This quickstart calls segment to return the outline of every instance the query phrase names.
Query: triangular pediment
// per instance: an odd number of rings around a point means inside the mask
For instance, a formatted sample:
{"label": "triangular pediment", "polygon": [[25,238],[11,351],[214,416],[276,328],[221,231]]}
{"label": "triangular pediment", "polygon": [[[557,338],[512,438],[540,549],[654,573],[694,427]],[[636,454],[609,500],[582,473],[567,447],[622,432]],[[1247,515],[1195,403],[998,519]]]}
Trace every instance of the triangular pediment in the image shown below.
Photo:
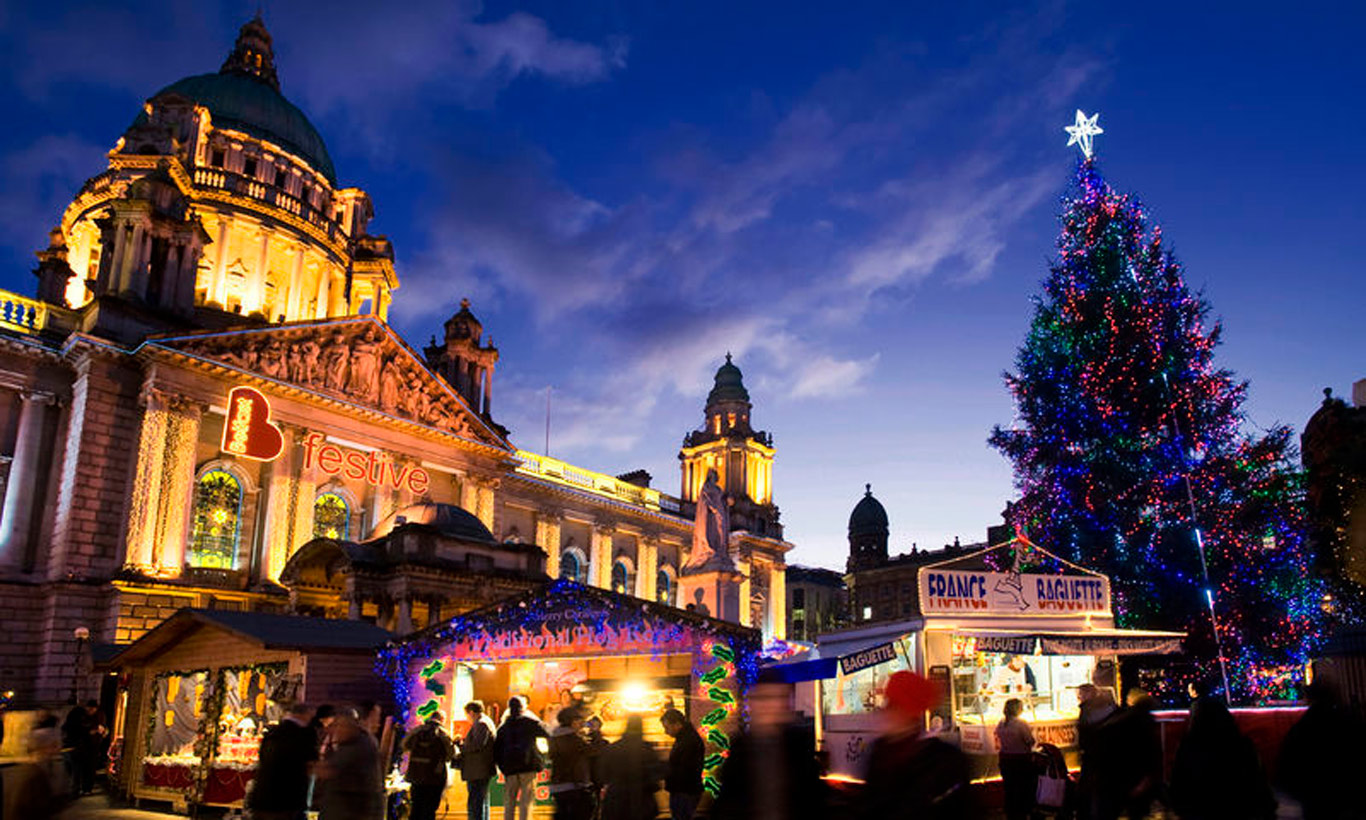
{"label": "triangular pediment", "polygon": [[385,323],[372,316],[282,324],[265,327],[148,338],[143,345],[334,400],[503,449],[510,447],[505,438],[487,421],[478,415],[446,381],[429,369],[417,354]]}

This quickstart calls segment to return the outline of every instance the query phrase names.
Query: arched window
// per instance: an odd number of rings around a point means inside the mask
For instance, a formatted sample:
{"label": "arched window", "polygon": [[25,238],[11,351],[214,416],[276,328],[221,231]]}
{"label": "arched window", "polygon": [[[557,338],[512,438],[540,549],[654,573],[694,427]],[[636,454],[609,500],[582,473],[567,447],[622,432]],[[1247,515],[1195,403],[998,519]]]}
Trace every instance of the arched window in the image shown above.
{"label": "arched window", "polygon": [[349,527],[349,508],[346,500],[336,493],[329,492],[318,495],[314,504],[314,520],[313,537],[343,540],[347,538]]}
{"label": "arched window", "polygon": [[667,568],[662,567],[657,571],[656,588],[656,598],[657,602],[668,605],[673,605],[673,575]]}
{"label": "arched window", "polygon": [[187,561],[191,567],[200,567],[231,569],[235,567],[238,549],[243,492],[241,484],[235,476],[223,469],[214,469],[205,473],[197,480],[194,501],[193,532]]}
{"label": "arched window", "polygon": [[610,587],[612,591],[623,594],[631,594],[631,575],[630,570],[625,561],[618,559],[613,565],[611,572],[611,580]]}
{"label": "arched window", "polygon": [[561,553],[560,566],[560,578],[582,584],[583,578],[583,563],[580,552],[574,549],[566,549]]}

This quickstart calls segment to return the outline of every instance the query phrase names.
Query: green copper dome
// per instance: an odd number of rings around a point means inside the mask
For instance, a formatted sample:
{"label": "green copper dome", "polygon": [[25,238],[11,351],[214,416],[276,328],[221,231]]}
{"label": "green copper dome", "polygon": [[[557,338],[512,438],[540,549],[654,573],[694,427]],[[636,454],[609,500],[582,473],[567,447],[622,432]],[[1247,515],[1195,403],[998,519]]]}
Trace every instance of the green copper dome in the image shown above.
{"label": "green copper dome", "polygon": [[[332,161],[322,138],[303,112],[280,94],[270,37],[257,17],[243,26],[234,49],[219,72],[186,77],[162,89],[155,97],[174,92],[209,109],[215,126],[239,131],[273,143],[301,158],[335,185],[336,177]],[[146,121],[145,111],[135,122],[135,126]]]}
{"label": "green copper dome", "polygon": [[727,352],[726,361],[718,370],[715,375],[714,386],[707,397],[707,404],[711,405],[720,402],[749,401],[750,397],[743,383],[741,370],[731,362],[731,355]]}

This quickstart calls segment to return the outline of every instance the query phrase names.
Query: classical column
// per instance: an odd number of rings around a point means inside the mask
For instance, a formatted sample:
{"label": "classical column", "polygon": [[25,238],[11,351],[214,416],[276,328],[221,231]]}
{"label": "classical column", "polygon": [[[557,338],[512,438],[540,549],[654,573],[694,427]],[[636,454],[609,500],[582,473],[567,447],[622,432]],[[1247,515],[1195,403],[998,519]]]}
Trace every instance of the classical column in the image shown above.
{"label": "classical column", "polygon": [[197,447],[203,408],[198,403],[183,399],[171,399],[167,405],[166,436],[161,477],[158,536],[153,544],[152,562],[164,575],[178,575],[183,567],[185,550],[190,535]]}
{"label": "classical column", "polygon": [[467,474],[460,474],[460,495],[459,506],[477,517],[478,513],[478,489],[475,478]]}
{"label": "classical column", "polygon": [[329,304],[326,316],[335,317],[349,315],[345,285],[344,276],[339,274],[335,275],[333,271],[329,271],[327,275],[331,278],[329,285]]}
{"label": "classical column", "polygon": [[770,569],[768,611],[768,616],[771,627],[771,638],[785,641],[787,620],[786,613],[785,565],[771,564]]}
{"label": "classical column", "polygon": [[297,498],[297,481],[293,462],[295,453],[295,431],[291,426],[280,425],[285,447],[278,458],[266,464],[262,484],[266,494],[263,501],[265,508],[264,528],[261,537],[264,575],[269,581],[278,582],[282,570],[295,546],[293,505]]}
{"label": "classical column", "polygon": [[304,255],[303,248],[296,243],[292,247],[294,258],[294,269],[288,286],[289,290],[288,299],[285,315],[286,321],[293,321],[301,318],[304,269]]}
{"label": "classical column", "polygon": [[23,564],[29,548],[35,505],[44,493],[36,486],[39,465],[44,449],[42,437],[46,407],[55,400],[51,394],[25,391],[20,394],[21,406],[15,448],[4,493],[3,512],[0,512],[0,548],[3,552],[0,564],[7,566],[18,566]]}
{"label": "classical column", "polygon": [[491,415],[491,395],[492,373],[492,367],[483,368],[483,389],[482,412],[486,415]]}
{"label": "classical column", "polygon": [[480,520],[491,532],[495,532],[495,498],[494,487],[491,482],[485,481],[477,484],[477,516]]}
{"label": "classical column", "polygon": [[536,544],[546,553],[546,574],[553,579],[559,577],[560,571],[561,529],[561,517],[556,515],[539,513],[536,518],[536,531],[535,536]]}
{"label": "classical column", "polygon": [[756,565],[751,558],[743,562],[736,561],[737,567],[743,574],[743,578],[740,584],[739,597],[740,604],[739,611],[739,623],[744,626],[756,626],[751,621],[752,610],[751,599],[753,586],[752,577]]}
{"label": "classical column", "polygon": [[610,523],[595,523],[591,531],[589,580],[591,585],[601,588],[609,588],[611,581],[611,566],[614,526]]}
{"label": "classical column", "polygon": [[642,536],[637,539],[637,574],[635,595],[640,598],[652,601],[656,599],[657,586],[658,550],[658,542],[656,538],[648,536]]}
{"label": "classical column", "polygon": [[[257,264],[252,272],[252,281],[250,291],[252,302],[248,303],[244,300],[243,312],[249,314],[254,311],[264,311],[265,305],[267,274],[269,246],[271,231],[267,228],[263,228],[260,235],[261,240]],[[266,316],[267,320],[273,321],[275,316]]]}
{"label": "classical column", "polygon": [[402,635],[406,635],[414,631],[412,615],[412,599],[409,594],[404,593],[399,596],[396,630],[397,634]]}
{"label": "classical column", "polygon": [[[317,490],[316,465],[306,468],[302,468],[302,460],[296,453],[296,464],[300,465],[298,469],[293,529],[296,542],[292,545],[291,552],[314,538],[315,523],[314,519]],[[348,514],[355,512],[348,509]]]}
{"label": "classical column", "polygon": [[232,220],[230,216],[220,214],[218,236],[216,243],[216,254],[209,298],[221,308],[227,306],[227,283],[226,268],[228,252],[228,236]]}
{"label": "classical column", "polygon": [[159,391],[144,389],[141,399],[144,409],[140,433],[136,465],[130,497],[129,518],[126,534],[125,565],[138,571],[150,571],[153,567],[153,546],[156,539],[156,521],[159,510],[167,423],[166,396]]}
{"label": "classical column", "polygon": [[330,271],[324,266],[318,266],[317,273],[318,278],[314,319],[322,319],[328,317],[330,294],[329,290],[330,280]]}

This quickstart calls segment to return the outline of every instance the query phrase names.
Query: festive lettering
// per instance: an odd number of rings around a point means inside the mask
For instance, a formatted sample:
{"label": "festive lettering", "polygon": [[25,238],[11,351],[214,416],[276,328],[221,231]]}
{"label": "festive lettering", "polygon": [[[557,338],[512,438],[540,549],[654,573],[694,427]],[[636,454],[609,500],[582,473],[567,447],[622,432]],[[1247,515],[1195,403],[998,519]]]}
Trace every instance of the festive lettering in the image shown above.
{"label": "festive lettering", "polygon": [[336,445],[327,443],[321,433],[310,433],[304,440],[304,469],[311,468],[315,462],[320,470],[329,475],[342,474],[353,480],[364,481],[374,486],[388,486],[395,490],[406,488],[416,496],[424,495],[430,487],[430,478],[426,470],[409,465],[399,465],[387,456],[375,452],[363,453],[352,451],[346,452]]}

